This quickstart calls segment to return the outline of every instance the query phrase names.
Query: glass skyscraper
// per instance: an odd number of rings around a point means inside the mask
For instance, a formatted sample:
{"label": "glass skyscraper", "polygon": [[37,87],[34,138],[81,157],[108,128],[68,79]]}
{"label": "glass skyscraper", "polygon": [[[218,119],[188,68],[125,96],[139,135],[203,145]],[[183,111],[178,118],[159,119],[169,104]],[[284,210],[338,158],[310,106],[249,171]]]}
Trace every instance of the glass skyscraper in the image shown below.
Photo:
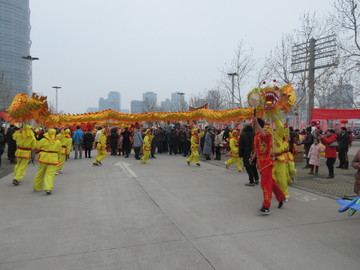
{"label": "glass skyscraper", "polygon": [[31,86],[31,75],[32,60],[22,58],[29,56],[31,43],[30,36],[30,17],[29,0],[0,0],[0,110],[6,109],[10,104],[14,96],[18,93],[24,93],[28,94],[32,91]]}

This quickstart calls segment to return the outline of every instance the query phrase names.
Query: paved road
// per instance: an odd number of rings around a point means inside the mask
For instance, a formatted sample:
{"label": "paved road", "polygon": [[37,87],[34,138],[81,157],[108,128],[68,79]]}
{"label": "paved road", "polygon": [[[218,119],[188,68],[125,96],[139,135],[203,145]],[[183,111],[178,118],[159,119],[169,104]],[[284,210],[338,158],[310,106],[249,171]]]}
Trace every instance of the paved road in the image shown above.
{"label": "paved road", "polygon": [[31,165],[23,182],[17,188],[11,184],[12,174],[0,179],[0,270],[85,269],[130,269],[163,270],[181,269],[254,270],[309,269],[358,269],[360,262],[359,252],[360,248],[360,216],[357,212],[352,218],[337,212],[339,207],[333,199],[290,187],[291,199],[282,209],[277,209],[275,201],[269,216],[260,216],[256,210],[260,206],[262,195],[260,187],[246,187],[247,178],[245,173],[240,173],[207,163],[202,163],[201,167],[188,166],[182,156],[158,155],[158,159],[150,159],[148,164],[142,165],[132,158],[107,157],[101,167],[93,167],[89,159],[71,160],[65,165],[64,173],[56,178],[54,193],[50,196],[32,191],[32,179],[37,168]]}

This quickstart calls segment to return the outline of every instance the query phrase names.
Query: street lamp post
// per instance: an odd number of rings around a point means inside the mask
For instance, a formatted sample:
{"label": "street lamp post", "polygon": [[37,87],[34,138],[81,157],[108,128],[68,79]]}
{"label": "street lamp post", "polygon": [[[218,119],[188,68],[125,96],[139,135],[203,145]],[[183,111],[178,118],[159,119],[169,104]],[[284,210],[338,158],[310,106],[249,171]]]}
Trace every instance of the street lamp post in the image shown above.
{"label": "street lamp post", "polygon": [[56,113],[58,113],[58,89],[62,89],[61,88],[60,86],[52,86],[52,88],[56,89]]}
{"label": "street lamp post", "polygon": [[237,74],[239,73],[234,72],[232,73],[227,73],[228,76],[231,77],[232,89],[231,87],[232,99],[232,106],[233,108],[235,103],[234,96],[235,98],[234,89],[235,85],[234,81],[234,77],[239,75]]}
{"label": "street lamp post", "polygon": [[22,56],[23,59],[30,61],[30,69],[29,74],[30,72],[29,77],[30,77],[29,82],[29,94],[33,93],[32,92],[32,80],[33,82],[32,77],[32,61],[39,60],[39,58],[37,57],[33,57],[30,55],[26,56]]}
{"label": "street lamp post", "polygon": [[182,101],[185,94],[186,93],[180,92],[176,92],[176,94],[178,94],[180,96],[179,101],[179,111],[182,111],[183,107],[182,109]]}

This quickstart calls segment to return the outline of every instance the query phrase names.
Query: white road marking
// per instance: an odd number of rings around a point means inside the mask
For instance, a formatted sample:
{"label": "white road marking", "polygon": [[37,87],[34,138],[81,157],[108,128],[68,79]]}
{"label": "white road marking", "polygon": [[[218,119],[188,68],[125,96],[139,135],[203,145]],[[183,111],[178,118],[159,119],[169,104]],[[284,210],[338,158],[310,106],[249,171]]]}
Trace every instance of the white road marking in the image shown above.
{"label": "white road marking", "polygon": [[292,197],[293,197],[297,200],[307,202],[311,201],[315,201],[318,199],[315,197],[311,197],[313,196],[303,194],[298,192],[291,192]]}
{"label": "white road marking", "polygon": [[137,176],[134,171],[128,167],[132,165],[124,162],[120,162],[120,161],[116,163],[115,162],[114,166],[118,166],[122,168],[122,169],[129,178],[136,178]]}

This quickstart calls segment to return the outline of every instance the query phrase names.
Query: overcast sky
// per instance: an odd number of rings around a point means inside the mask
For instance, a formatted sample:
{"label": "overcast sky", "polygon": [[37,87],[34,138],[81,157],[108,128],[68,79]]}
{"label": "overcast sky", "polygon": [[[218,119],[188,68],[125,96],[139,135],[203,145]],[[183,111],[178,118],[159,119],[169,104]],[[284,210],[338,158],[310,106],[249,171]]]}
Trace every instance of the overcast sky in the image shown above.
{"label": "overcast sky", "polygon": [[130,100],[142,100],[142,92],[151,91],[158,93],[158,102],[171,97],[172,92],[184,92],[187,100],[194,94],[216,87],[225,63],[229,63],[234,56],[234,51],[242,39],[246,47],[254,50],[254,56],[258,59],[268,56],[270,51],[279,43],[283,34],[289,33],[299,25],[299,17],[306,11],[315,11],[320,16],[328,13],[331,8],[331,0],[260,0],[254,1],[246,0],[30,0],[31,18],[31,55],[41,60],[33,62],[33,91],[48,96],[48,101],[55,103],[55,91],[52,86],[61,86],[58,97],[59,109],[69,113],[84,113],[88,107],[98,107],[99,97],[107,98],[108,91],[119,91],[122,98],[121,109],[130,109]]}

